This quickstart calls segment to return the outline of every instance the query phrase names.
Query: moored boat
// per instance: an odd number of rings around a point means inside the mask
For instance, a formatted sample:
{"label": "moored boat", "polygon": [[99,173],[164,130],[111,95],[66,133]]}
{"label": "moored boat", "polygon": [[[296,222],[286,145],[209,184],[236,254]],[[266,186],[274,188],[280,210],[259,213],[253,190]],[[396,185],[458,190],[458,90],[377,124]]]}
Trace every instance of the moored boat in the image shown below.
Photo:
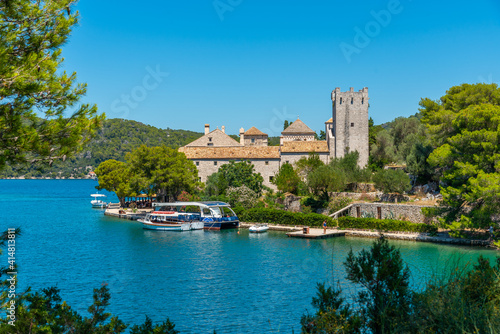
{"label": "moored boat", "polygon": [[160,230],[185,231],[192,229],[198,229],[203,228],[207,230],[222,230],[234,228],[238,228],[240,224],[238,217],[231,208],[229,204],[222,202],[174,202],[172,203],[154,203],[155,211],[147,215],[145,220],[141,220],[144,228]]}
{"label": "moored boat", "polygon": [[269,228],[267,224],[255,224],[249,228],[249,231],[253,233],[260,233],[268,231]]}
{"label": "moored boat", "polygon": [[200,229],[217,230],[235,228],[239,227],[239,221],[237,216],[230,208],[229,204],[222,202],[173,202],[171,203],[154,203],[155,211],[146,215],[145,219],[141,220],[144,229],[148,229],[168,231],[183,231]]}
{"label": "moored boat", "polygon": [[92,200],[91,201],[92,208],[105,208],[107,205],[107,203],[98,198],[102,198],[107,196],[106,195],[97,193],[95,194],[91,194],[91,197],[95,198]]}

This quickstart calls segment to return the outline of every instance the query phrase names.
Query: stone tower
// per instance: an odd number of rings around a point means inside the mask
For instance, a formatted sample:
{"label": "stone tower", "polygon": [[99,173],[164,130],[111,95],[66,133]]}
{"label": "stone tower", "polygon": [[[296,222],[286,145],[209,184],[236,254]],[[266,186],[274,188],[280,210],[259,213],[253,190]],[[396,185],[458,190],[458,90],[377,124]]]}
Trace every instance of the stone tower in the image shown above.
{"label": "stone tower", "polygon": [[335,158],[343,157],[347,152],[359,151],[359,158],[358,163],[360,167],[366,166],[368,162],[369,152],[368,99],[368,88],[366,87],[356,93],[351,86],[349,91],[341,93],[340,88],[335,88],[331,95],[333,106],[333,123],[332,125],[335,144]]}

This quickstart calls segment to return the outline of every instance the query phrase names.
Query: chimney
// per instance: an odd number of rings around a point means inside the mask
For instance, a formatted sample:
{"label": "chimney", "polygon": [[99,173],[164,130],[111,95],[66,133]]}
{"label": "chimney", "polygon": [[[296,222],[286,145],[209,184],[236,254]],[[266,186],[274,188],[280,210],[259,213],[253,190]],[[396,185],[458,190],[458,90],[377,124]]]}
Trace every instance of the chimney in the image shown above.
{"label": "chimney", "polygon": [[209,124],[205,124],[205,135],[206,135],[210,132],[210,128]]}
{"label": "chimney", "polygon": [[225,132],[225,126],[221,126],[221,130],[224,134]]}
{"label": "chimney", "polygon": [[244,145],[244,128],[240,128],[240,134],[239,132],[240,138],[240,144],[243,145]]}

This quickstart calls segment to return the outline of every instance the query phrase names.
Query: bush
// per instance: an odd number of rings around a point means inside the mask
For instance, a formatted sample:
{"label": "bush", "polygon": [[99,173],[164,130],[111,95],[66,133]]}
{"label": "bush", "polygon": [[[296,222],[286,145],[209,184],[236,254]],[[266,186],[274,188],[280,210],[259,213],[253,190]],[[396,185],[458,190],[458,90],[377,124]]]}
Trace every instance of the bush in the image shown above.
{"label": "bush", "polygon": [[401,170],[383,169],[378,172],[373,176],[373,180],[375,184],[376,188],[386,193],[396,193],[403,194],[411,189],[411,184],[409,176]]}
{"label": "bush", "polygon": [[328,205],[329,213],[332,214],[344,208],[350,204],[352,203],[352,199],[348,197],[342,196],[338,196],[333,199]]}
{"label": "bush", "polygon": [[295,213],[281,210],[262,208],[255,208],[241,212],[238,216],[240,221],[262,223],[276,224],[293,226],[300,225],[315,227],[321,227],[324,220],[327,220],[327,224],[330,226],[336,226],[335,221],[330,217],[324,215],[313,213]]}
{"label": "bush", "polygon": [[339,228],[349,228],[373,230],[384,231],[400,231],[422,233],[428,233],[433,234],[437,233],[437,227],[433,225],[430,225],[422,223],[413,223],[408,221],[404,221],[391,219],[360,218],[348,217],[342,217],[338,219],[338,224]]}

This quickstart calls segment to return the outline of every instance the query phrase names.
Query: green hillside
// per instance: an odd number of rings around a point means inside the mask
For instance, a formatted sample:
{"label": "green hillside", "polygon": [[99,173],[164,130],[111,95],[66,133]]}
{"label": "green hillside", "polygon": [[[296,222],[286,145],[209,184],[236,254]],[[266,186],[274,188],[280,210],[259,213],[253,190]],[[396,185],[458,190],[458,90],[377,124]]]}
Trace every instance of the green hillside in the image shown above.
{"label": "green hillside", "polygon": [[109,159],[114,159],[124,161],[126,153],[141,145],[154,146],[165,145],[169,147],[176,148],[184,145],[202,136],[202,133],[184,130],[161,129],[132,120],[116,119],[108,119],[104,121],[103,126],[94,139],[87,143],[83,150],[74,157],[68,159],[64,162],[60,161],[54,163],[52,167],[39,170],[32,167],[27,169],[19,169],[8,166],[4,171],[0,172],[0,178],[11,177],[18,177],[24,175],[27,177],[55,177],[59,176],[64,177],[82,177],[88,173],[87,166],[92,166],[93,170],[103,161]]}

